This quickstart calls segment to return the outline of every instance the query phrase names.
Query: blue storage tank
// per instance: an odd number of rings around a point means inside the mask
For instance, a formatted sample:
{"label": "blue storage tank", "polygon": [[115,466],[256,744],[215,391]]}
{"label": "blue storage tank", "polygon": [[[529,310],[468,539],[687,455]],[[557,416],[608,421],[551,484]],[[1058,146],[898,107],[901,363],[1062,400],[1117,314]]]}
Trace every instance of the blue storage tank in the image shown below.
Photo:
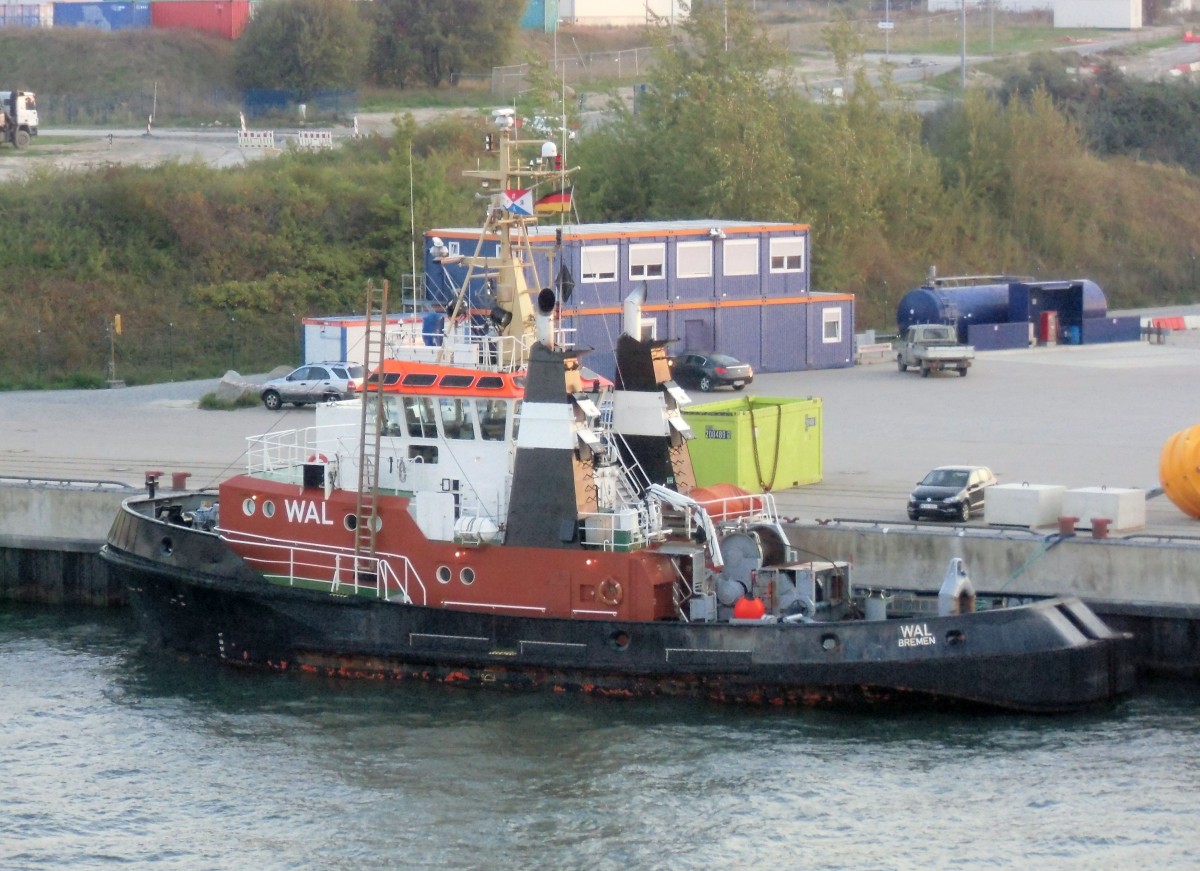
{"label": "blue storage tank", "polygon": [[958,323],[960,339],[965,341],[967,327],[973,323],[1005,323],[1009,321],[1010,283],[949,287],[926,286],[910,290],[900,301],[897,308],[897,323],[901,334],[914,324],[935,323]]}
{"label": "blue storage tank", "polygon": [[968,328],[975,324],[1004,324],[1018,322],[1034,323],[1042,311],[1056,311],[1061,323],[1078,325],[1085,319],[1103,317],[1107,314],[1107,301],[1101,288],[1091,280],[1024,281],[1014,278],[980,284],[928,285],[909,291],[897,305],[897,324],[902,334],[912,324],[931,323],[957,324],[959,341],[967,342]]}

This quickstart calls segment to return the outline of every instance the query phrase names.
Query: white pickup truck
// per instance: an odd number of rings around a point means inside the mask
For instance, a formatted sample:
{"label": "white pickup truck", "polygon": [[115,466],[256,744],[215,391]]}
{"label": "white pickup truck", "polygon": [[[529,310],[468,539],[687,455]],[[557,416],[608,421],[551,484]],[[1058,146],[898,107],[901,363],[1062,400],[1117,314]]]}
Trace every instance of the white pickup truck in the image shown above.
{"label": "white pickup truck", "polygon": [[932,372],[947,369],[957,370],[960,376],[965,376],[973,362],[975,352],[972,346],[958,344],[954,326],[936,324],[918,324],[909,327],[897,347],[897,363],[900,373],[910,368],[919,369],[924,378]]}

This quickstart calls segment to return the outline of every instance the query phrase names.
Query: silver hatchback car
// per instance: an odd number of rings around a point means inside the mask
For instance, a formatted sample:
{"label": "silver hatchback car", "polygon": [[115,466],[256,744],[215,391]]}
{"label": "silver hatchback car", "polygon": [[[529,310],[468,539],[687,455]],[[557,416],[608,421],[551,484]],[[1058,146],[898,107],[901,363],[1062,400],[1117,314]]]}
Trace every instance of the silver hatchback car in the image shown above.
{"label": "silver hatchback car", "polygon": [[287,402],[297,406],[353,398],[362,389],[365,370],[362,365],[348,362],[326,362],[301,366],[285,376],[267,381],[263,386],[260,397],[267,409],[278,410]]}

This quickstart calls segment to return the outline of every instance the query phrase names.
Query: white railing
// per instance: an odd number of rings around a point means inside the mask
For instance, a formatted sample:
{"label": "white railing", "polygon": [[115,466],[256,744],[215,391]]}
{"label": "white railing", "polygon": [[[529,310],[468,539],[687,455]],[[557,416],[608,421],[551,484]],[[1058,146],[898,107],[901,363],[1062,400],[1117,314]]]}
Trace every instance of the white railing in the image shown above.
{"label": "white railing", "polygon": [[[391,553],[377,553],[374,558],[356,557],[352,550],[284,540],[221,529],[219,533],[226,542],[254,549],[255,554],[242,554],[244,561],[264,574],[284,577],[293,587],[298,581],[326,585],[331,593],[370,591],[385,601],[399,601],[405,604],[427,604],[426,587],[407,556]],[[366,574],[374,577],[370,583],[360,582]]]}
{"label": "white railing", "polygon": [[301,478],[303,464],[317,462],[333,462],[338,454],[358,455],[358,427],[350,424],[340,425],[273,432],[247,437],[247,467],[250,474],[288,480]]}
{"label": "white railing", "polygon": [[[424,333],[420,321],[414,321],[388,331],[385,338],[385,354],[390,359],[469,367],[491,372],[509,372],[524,368],[531,347],[521,336],[477,335],[465,329],[454,329],[449,333]],[[577,331],[575,327],[557,327],[552,335],[557,347],[571,347]]]}

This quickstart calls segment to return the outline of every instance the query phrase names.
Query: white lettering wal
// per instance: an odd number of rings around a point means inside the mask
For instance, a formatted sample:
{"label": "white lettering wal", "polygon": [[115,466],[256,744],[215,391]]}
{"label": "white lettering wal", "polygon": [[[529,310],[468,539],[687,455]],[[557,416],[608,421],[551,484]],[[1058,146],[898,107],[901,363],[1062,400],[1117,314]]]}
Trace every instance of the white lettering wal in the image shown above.
{"label": "white lettering wal", "polygon": [[329,520],[326,515],[326,506],[324,502],[319,503],[309,500],[284,500],[285,512],[289,522],[298,523],[311,523],[321,525],[333,525],[333,521]]}
{"label": "white lettering wal", "polygon": [[907,647],[928,646],[936,644],[936,640],[928,630],[926,624],[912,624],[900,626],[901,636],[897,645],[902,648]]}

